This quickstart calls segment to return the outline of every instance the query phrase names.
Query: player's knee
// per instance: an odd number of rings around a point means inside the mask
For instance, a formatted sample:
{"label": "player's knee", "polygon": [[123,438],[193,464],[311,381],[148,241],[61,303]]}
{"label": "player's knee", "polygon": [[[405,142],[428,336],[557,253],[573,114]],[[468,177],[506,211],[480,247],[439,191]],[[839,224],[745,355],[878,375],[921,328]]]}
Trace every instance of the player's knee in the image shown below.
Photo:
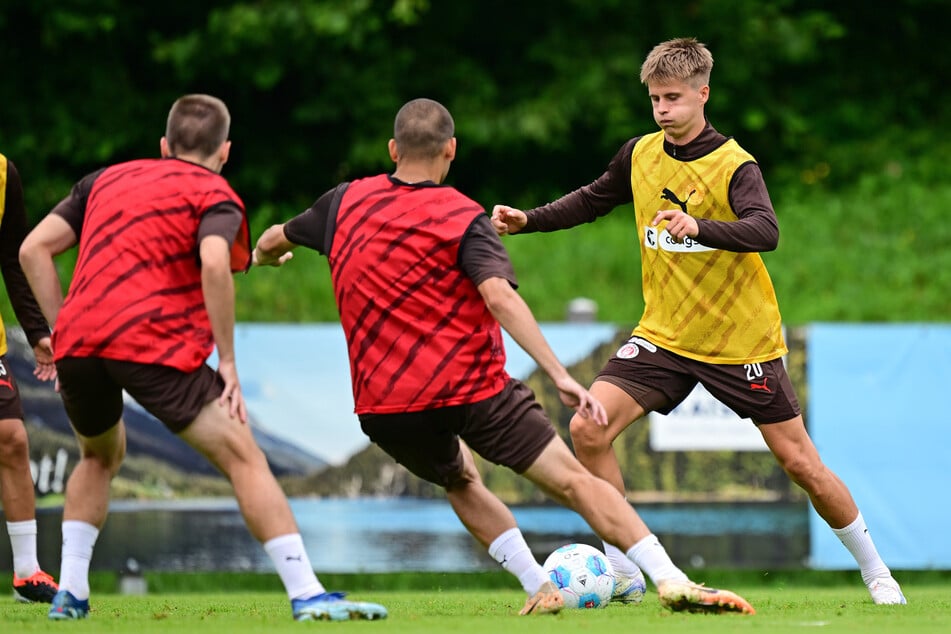
{"label": "player's knee", "polygon": [[466,463],[461,470],[452,473],[446,474],[442,477],[443,485],[447,492],[457,492],[475,484],[481,483],[481,477],[476,468]]}
{"label": "player's knee", "polygon": [[125,455],[124,447],[116,447],[106,451],[84,451],[81,460],[95,465],[97,469],[108,473],[110,477],[115,477],[122,465]]}
{"label": "player's knee", "polygon": [[29,461],[28,437],[26,431],[22,423],[18,421],[4,421],[0,426],[0,464],[7,465],[13,465],[20,462]]}
{"label": "player's knee", "polygon": [[795,456],[781,463],[784,470],[793,482],[808,491],[811,491],[818,486],[824,469],[820,462],[809,460],[803,457]]}
{"label": "player's knee", "polygon": [[591,494],[591,474],[579,464],[579,469],[573,470],[566,475],[559,484],[560,494],[564,497],[562,501],[573,509],[578,510],[582,496]]}
{"label": "player's knee", "polygon": [[569,430],[572,442],[575,450],[585,451],[601,449],[606,446],[610,445],[610,441],[604,431],[603,427],[598,426],[595,422],[576,414],[572,418],[569,424]]}

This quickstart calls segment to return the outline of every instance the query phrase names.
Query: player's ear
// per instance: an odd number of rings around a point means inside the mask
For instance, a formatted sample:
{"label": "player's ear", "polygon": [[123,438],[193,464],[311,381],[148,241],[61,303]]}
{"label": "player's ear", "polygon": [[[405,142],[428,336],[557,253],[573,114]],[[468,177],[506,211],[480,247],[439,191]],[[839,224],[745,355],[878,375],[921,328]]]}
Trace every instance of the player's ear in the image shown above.
{"label": "player's ear", "polygon": [[220,147],[218,151],[218,156],[220,160],[222,165],[226,163],[230,155],[231,140],[226,140]]}
{"label": "player's ear", "polygon": [[163,158],[167,158],[171,156],[171,153],[166,137],[162,136],[160,140],[160,156]]}
{"label": "player's ear", "polygon": [[452,161],[454,160],[456,154],[457,142],[456,138],[452,136],[452,138],[448,140],[444,151],[444,155],[447,160]]}
{"label": "player's ear", "polygon": [[395,139],[391,138],[388,143],[388,151],[391,159],[394,163],[398,163],[399,155],[397,145]]}

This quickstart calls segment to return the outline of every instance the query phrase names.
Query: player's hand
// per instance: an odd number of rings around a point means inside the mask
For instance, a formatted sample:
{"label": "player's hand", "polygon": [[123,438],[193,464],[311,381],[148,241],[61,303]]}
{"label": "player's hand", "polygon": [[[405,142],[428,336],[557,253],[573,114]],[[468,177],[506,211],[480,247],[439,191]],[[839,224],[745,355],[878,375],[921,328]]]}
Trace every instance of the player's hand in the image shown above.
{"label": "player's hand", "polygon": [[220,361],[218,371],[224,380],[225,385],[219,400],[220,404],[229,408],[229,415],[233,418],[237,416],[242,423],[248,423],[248,417],[246,405],[241,390],[236,367],[234,360],[228,361]]}
{"label": "player's hand", "polygon": [[266,256],[257,246],[252,253],[252,266],[271,266],[278,267],[282,265],[293,257],[293,252],[288,251],[276,258]]}
{"label": "player's hand", "polygon": [[666,229],[669,235],[677,242],[683,242],[685,238],[696,238],[699,233],[699,227],[696,219],[681,211],[677,210],[665,210],[657,213],[651,223],[651,226],[656,226],[661,222],[665,220],[667,221]]}
{"label": "player's hand", "polygon": [[50,337],[43,337],[33,348],[36,361],[36,366],[33,373],[35,377],[41,381],[45,381],[56,380],[57,376],[56,368],[53,359],[53,354]]}
{"label": "player's hand", "polygon": [[600,426],[607,426],[608,422],[605,408],[594,396],[569,376],[555,382],[561,401],[567,406],[572,408],[583,417],[594,422]]}
{"label": "player's hand", "polygon": [[523,211],[504,205],[494,205],[491,220],[493,226],[499,235],[512,234],[516,233],[522,229],[527,224],[527,216]]}

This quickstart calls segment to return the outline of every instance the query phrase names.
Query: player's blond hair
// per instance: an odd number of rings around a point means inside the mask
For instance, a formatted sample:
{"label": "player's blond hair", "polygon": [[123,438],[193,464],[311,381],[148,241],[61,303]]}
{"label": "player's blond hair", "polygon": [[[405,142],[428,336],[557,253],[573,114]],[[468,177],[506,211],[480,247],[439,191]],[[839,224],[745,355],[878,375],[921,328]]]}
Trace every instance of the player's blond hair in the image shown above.
{"label": "player's blond hair", "polygon": [[440,103],[430,99],[419,98],[408,102],[399,110],[394,123],[394,138],[400,158],[423,159],[427,160],[436,158],[442,152],[445,145],[454,135],[454,122],[448,110]]}
{"label": "player's blond hair", "polygon": [[169,111],[165,136],[172,155],[197,154],[204,158],[212,156],[228,138],[231,120],[229,111],[223,101],[213,96],[202,94],[190,94],[177,99]]}
{"label": "player's blond hair", "polygon": [[711,71],[713,66],[713,56],[706,46],[693,38],[677,38],[660,43],[651,50],[641,67],[640,79],[643,84],[682,81],[696,89],[709,84]]}

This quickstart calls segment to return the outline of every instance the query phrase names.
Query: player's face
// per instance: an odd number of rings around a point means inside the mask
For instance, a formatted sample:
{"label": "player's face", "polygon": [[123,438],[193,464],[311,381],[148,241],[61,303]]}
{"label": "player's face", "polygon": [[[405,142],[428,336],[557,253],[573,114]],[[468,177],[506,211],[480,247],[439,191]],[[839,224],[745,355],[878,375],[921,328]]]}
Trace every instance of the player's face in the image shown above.
{"label": "player's face", "polygon": [[703,130],[705,123],[703,109],[709,93],[709,87],[705,85],[697,89],[682,80],[662,83],[648,83],[648,89],[653,108],[653,114],[656,122],[665,133],[667,140],[679,144],[684,144],[694,139]]}

